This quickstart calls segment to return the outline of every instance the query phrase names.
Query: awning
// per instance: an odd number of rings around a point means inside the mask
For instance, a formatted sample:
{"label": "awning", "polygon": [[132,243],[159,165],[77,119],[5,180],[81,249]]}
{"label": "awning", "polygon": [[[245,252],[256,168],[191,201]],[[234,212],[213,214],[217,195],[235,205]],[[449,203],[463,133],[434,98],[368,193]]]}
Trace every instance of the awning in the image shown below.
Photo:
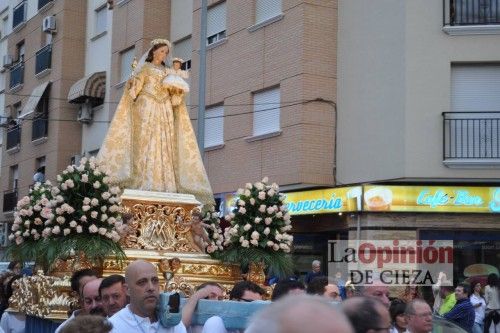
{"label": "awning", "polygon": [[87,98],[93,98],[104,99],[105,93],[106,75],[106,71],[100,72],[95,72],[86,76],[78,81],[72,85],[68,94],[68,102],[77,104],[84,103]]}
{"label": "awning", "polygon": [[45,92],[47,88],[50,83],[50,81],[48,81],[41,84],[35,88],[34,89],[31,94],[21,113],[18,118],[24,118],[28,115],[34,112],[39,103],[41,98]]}

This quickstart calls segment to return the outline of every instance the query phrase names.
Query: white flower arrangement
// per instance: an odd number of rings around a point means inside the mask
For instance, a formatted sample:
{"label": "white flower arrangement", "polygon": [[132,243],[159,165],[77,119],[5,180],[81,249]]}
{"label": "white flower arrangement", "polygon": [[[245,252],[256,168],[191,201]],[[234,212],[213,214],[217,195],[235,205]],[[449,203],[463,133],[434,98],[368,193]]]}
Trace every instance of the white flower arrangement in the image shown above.
{"label": "white flower arrangement", "polygon": [[217,251],[223,251],[223,246],[224,238],[221,226],[220,225],[220,221],[219,214],[215,211],[214,207],[210,207],[210,209],[206,212],[202,221],[204,227],[208,234],[209,243],[205,242],[205,249],[207,253],[212,254]]}
{"label": "white flower arrangement", "polygon": [[238,189],[234,210],[225,216],[225,220],[230,223],[230,227],[226,228],[224,232],[224,250],[216,257],[220,259],[239,263],[245,266],[253,262],[262,262],[277,275],[284,276],[291,273],[293,265],[290,258],[287,254],[291,252],[294,237],[288,233],[291,229],[291,219],[284,201],[285,197],[279,192],[279,186],[275,183],[269,184],[266,176],[262,181],[254,183],[246,183],[245,188]]}
{"label": "white flower arrangement", "polygon": [[56,177],[58,185],[54,186],[48,181],[43,184],[37,183],[30,191],[29,195],[23,198],[18,202],[11,234],[8,238],[13,241],[13,252],[17,252],[21,257],[33,259],[37,258],[50,263],[57,259],[68,255],[69,251],[78,252],[84,252],[89,259],[97,259],[111,253],[121,257],[123,253],[119,244],[120,236],[115,227],[116,221],[120,219],[119,197],[120,189],[110,183],[110,179],[98,164],[95,158],[82,158],[79,166],[71,165]]}

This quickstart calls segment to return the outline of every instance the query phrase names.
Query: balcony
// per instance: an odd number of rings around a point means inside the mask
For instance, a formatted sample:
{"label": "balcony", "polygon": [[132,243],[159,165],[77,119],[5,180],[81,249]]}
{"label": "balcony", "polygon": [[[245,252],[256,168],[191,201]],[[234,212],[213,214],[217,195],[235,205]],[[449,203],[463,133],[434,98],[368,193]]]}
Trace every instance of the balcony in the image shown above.
{"label": "balcony", "polygon": [[53,2],[55,0],[38,0],[38,10],[39,10],[43,8],[48,4]]}
{"label": "balcony", "polygon": [[478,168],[488,168],[500,166],[500,112],[445,112],[443,115],[443,162],[446,166],[451,167],[467,168],[471,167]]}
{"label": "balcony", "polygon": [[14,30],[19,27],[24,23],[26,22],[26,16],[27,6],[26,1],[23,1],[17,6],[13,9],[13,24],[12,26],[13,30]]}
{"label": "balcony", "polygon": [[44,47],[38,51],[36,53],[36,57],[35,74],[39,74],[43,71],[51,68],[51,50],[52,46],[53,45],[49,44]]}
{"label": "balcony", "polygon": [[10,73],[10,82],[9,86],[11,90],[12,89],[23,84],[24,82],[24,62],[20,61],[12,67],[11,66]]}
{"label": "balcony", "polygon": [[41,115],[43,116],[38,116],[33,119],[32,126],[32,141],[34,141],[42,138],[46,138],[48,134],[48,122],[47,115]]}
{"label": "balcony", "polygon": [[7,139],[6,150],[9,150],[15,148],[19,146],[21,141],[21,129],[19,125],[17,125],[7,130]]}
{"label": "balcony", "polygon": [[14,211],[15,208],[17,204],[18,198],[17,188],[12,190],[9,190],[4,192],[3,201],[3,212],[9,212]]}
{"label": "balcony", "polygon": [[443,0],[443,30],[450,35],[492,34],[496,34],[500,33],[500,1],[496,0]]}

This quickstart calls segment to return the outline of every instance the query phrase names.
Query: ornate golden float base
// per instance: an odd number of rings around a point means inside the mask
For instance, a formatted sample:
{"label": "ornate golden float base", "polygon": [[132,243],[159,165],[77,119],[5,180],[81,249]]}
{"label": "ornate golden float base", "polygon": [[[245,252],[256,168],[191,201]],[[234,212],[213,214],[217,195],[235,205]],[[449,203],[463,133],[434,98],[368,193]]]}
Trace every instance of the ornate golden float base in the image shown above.
{"label": "ornate golden float base", "polygon": [[[239,265],[226,264],[213,259],[202,251],[194,240],[192,229],[192,216],[199,212],[200,203],[192,195],[176,194],[130,190],[125,190],[121,197],[126,219],[125,234],[120,243],[128,259],[121,263],[110,257],[105,259],[102,266],[103,277],[115,274],[124,274],[125,267],[131,262],[139,259],[148,261],[157,267],[160,280],[165,291],[182,291],[186,296],[190,296],[197,285],[208,281],[220,283],[228,291],[241,277]],[[69,278],[73,270],[91,267],[90,263],[83,258],[75,257],[68,261],[54,263],[53,276],[26,277],[19,281],[19,288],[14,292],[11,310],[43,318],[61,320],[66,319],[70,305],[75,305],[77,300],[71,293]]]}

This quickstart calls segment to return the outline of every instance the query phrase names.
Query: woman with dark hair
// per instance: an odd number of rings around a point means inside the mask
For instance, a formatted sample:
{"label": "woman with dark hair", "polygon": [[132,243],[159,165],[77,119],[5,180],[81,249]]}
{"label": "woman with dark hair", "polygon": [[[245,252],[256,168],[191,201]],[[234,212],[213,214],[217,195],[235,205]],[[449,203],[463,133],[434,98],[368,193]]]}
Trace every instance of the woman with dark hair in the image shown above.
{"label": "woman with dark hair", "polygon": [[163,39],[156,39],[151,42],[151,47],[142,57],[133,72],[125,87],[124,92],[109,128],[107,135],[97,157],[104,165],[114,182],[126,188],[150,191],[193,194],[202,204],[214,204],[213,195],[198,148],[196,140],[184,99],[177,105],[172,105],[172,98],[167,87],[163,82],[168,73],[165,61],[170,52],[170,41]]}
{"label": "woman with dark hair", "polygon": [[405,311],[406,307],[406,303],[400,299],[394,299],[390,304],[389,311],[391,318],[392,327],[389,333],[401,333],[406,331],[407,324],[406,319]]}
{"label": "woman with dark hair", "polygon": [[0,321],[0,327],[4,332],[19,333],[25,333],[26,318],[25,314],[21,313],[5,311],[9,306],[9,298],[13,295],[14,289],[13,283],[21,278],[21,275],[16,275],[5,281],[4,285],[5,295],[5,301],[0,305],[3,311]]}
{"label": "woman with dark hair", "polygon": [[500,332],[500,296],[499,291],[500,287],[500,283],[498,275],[494,273],[488,274],[487,284],[485,288],[484,298],[486,303],[486,307],[484,323],[484,333],[493,332]]}

